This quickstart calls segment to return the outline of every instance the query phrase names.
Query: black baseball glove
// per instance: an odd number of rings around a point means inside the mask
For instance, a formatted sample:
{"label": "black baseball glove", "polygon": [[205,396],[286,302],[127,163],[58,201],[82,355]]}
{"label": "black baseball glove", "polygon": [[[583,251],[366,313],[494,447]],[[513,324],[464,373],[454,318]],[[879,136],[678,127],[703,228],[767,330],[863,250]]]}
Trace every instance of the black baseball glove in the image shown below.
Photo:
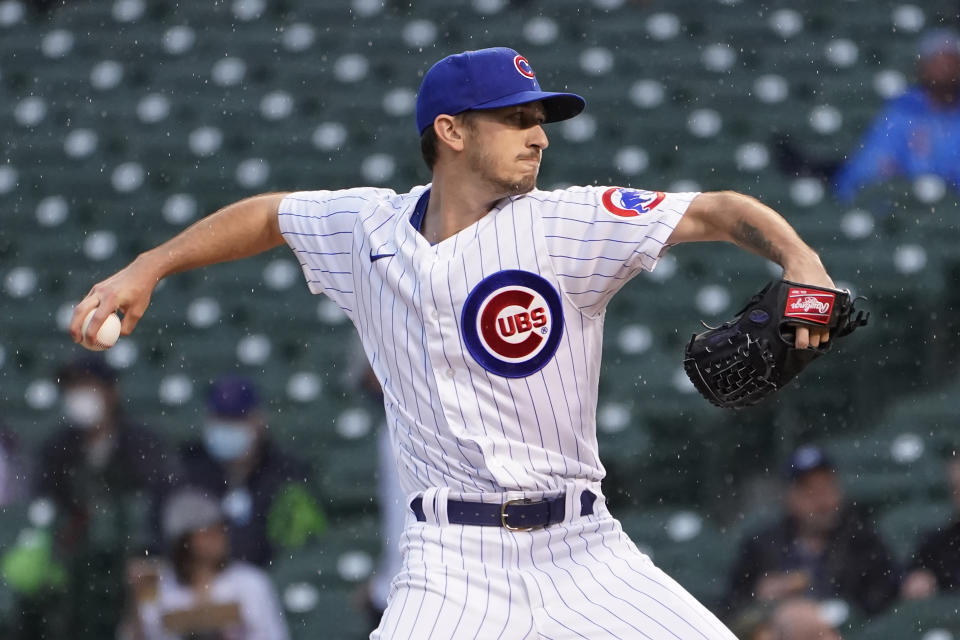
{"label": "black baseball glove", "polygon": [[[716,328],[694,335],[685,350],[684,368],[697,390],[714,405],[724,408],[739,408],[756,404],[783,386],[818,357],[830,350],[835,338],[846,336],[858,327],[868,324],[869,313],[855,311],[849,291],[818,287],[782,280],[770,283],[757,293],[733,319]],[[830,328],[830,340],[814,348],[798,349],[794,347],[796,325]]]}

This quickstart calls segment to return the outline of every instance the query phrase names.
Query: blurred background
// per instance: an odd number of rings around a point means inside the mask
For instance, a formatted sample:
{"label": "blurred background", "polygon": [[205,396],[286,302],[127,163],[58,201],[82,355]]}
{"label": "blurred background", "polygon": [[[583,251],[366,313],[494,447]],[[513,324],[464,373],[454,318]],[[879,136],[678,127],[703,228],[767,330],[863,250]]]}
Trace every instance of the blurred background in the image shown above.
{"label": "blurred background", "polygon": [[[779,510],[784,464],[796,446],[815,442],[828,454],[845,493],[883,537],[898,566],[908,567],[919,536],[947,522],[952,510],[946,467],[956,454],[960,286],[958,155],[941,165],[909,163],[843,190],[835,185],[879,115],[915,90],[925,61],[950,52],[960,4],[954,0],[550,0],[328,0],[228,0],[180,3],[157,0],[0,1],[0,418],[7,461],[0,466],[1,627],[23,635],[24,597],[71,581],[51,569],[57,562],[62,507],[51,493],[47,456],[66,422],[61,368],[83,354],[64,331],[74,304],[97,282],[205,214],[244,196],[266,191],[381,185],[401,191],[428,181],[412,119],[416,90],[424,72],[443,55],[486,46],[512,46],[530,59],[545,90],[572,90],[588,99],[585,114],[551,127],[539,185],[606,184],[665,190],[733,189],[755,196],[780,211],[816,249],[838,284],[866,298],[872,321],[760,408],[733,413],[713,408],[694,392],[681,367],[682,348],[699,326],[724,321],[779,269],[727,246],[680,247],[615,298],[608,312],[598,425],[610,509],[654,560],[712,608],[723,601],[740,539]],[[176,276],[162,283],[137,331],[104,354],[119,413],[150,431],[175,467],[182,445],[201,438],[211,408],[210,385],[227,374],[252,379],[272,442],[310,464],[304,483],[325,523],[258,563],[273,581],[292,638],[362,638],[370,630],[363,593],[385,538],[378,509],[377,404],[359,382],[351,327],[335,304],[308,293],[291,252],[280,249],[257,258]],[[956,595],[864,613],[841,599],[832,601],[834,621],[848,637],[958,638]],[[958,106],[948,100],[939,114],[960,130]],[[21,564],[23,552],[40,548],[48,555]],[[115,572],[111,588],[124,593],[129,581]],[[113,542],[119,555],[131,552],[130,538]],[[40,587],[23,577],[51,573]]]}

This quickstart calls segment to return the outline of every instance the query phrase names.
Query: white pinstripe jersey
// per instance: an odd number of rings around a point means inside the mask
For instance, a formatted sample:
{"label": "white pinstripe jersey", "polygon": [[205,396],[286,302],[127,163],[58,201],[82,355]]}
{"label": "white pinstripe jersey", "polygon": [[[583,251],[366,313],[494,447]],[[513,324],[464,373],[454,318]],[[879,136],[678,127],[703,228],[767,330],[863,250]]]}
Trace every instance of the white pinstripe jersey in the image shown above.
{"label": "white pinstripe jersey", "polygon": [[358,330],[368,358],[384,390],[386,414],[398,452],[398,467],[405,492],[445,486],[462,496],[510,491],[538,492],[562,490],[568,480],[599,481],[605,473],[598,456],[595,422],[604,314],[608,301],[632,276],[655,265],[668,238],[696,193],[669,194],[612,187],[574,187],[550,192],[538,190],[504,199],[479,221],[433,246],[415,228],[410,217],[425,207],[427,185],[402,194],[377,187],[289,194],[280,205],[279,222],[285,239],[301,263],[310,291],[328,295],[346,312]]}

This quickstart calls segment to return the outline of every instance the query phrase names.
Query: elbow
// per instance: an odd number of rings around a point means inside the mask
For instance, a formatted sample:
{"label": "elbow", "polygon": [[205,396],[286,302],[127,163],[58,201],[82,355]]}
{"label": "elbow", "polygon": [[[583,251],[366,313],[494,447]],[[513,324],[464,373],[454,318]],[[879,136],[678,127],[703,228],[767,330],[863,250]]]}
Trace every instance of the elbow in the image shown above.
{"label": "elbow", "polygon": [[755,198],[732,190],[724,190],[702,193],[696,199],[697,204],[701,207],[705,215],[710,218],[725,217],[741,210],[746,205],[757,202]]}
{"label": "elbow", "polygon": [[732,241],[734,229],[740,217],[740,213],[756,203],[755,198],[733,191],[726,190],[702,193],[695,199],[694,204],[688,214],[693,213],[698,225],[699,232],[696,240],[717,241]]}
{"label": "elbow", "polygon": [[724,190],[710,193],[716,200],[716,205],[721,213],[727,213],[739,210],[745,205],[759,202],[756,198],[733,190]]}

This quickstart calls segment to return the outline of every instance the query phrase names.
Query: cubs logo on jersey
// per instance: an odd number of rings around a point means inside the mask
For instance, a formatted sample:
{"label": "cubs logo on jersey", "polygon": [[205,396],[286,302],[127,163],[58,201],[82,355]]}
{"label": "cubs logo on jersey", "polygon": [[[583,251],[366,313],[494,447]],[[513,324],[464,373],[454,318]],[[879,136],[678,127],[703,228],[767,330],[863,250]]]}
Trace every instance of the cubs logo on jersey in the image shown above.
{"label": "cubs logo on jersey", "polygon": [[635,217],[652,210],[665,199],[665,193],[658,191],[651,191],[617,187],[613,187],[606,190],[602,195],[602,203],[607,211],[619,217]]}
{"label": "cubs logo on jersey", "polygon": [[468,352],[483,368],[499,376],[514,378],[529,376],[544,367],[555,354],[564,330],[561,299],[557,290],[541,276],[521,270],[506,270],[492,274],[476,285],[468,295],[463,308],[461,327]]}

